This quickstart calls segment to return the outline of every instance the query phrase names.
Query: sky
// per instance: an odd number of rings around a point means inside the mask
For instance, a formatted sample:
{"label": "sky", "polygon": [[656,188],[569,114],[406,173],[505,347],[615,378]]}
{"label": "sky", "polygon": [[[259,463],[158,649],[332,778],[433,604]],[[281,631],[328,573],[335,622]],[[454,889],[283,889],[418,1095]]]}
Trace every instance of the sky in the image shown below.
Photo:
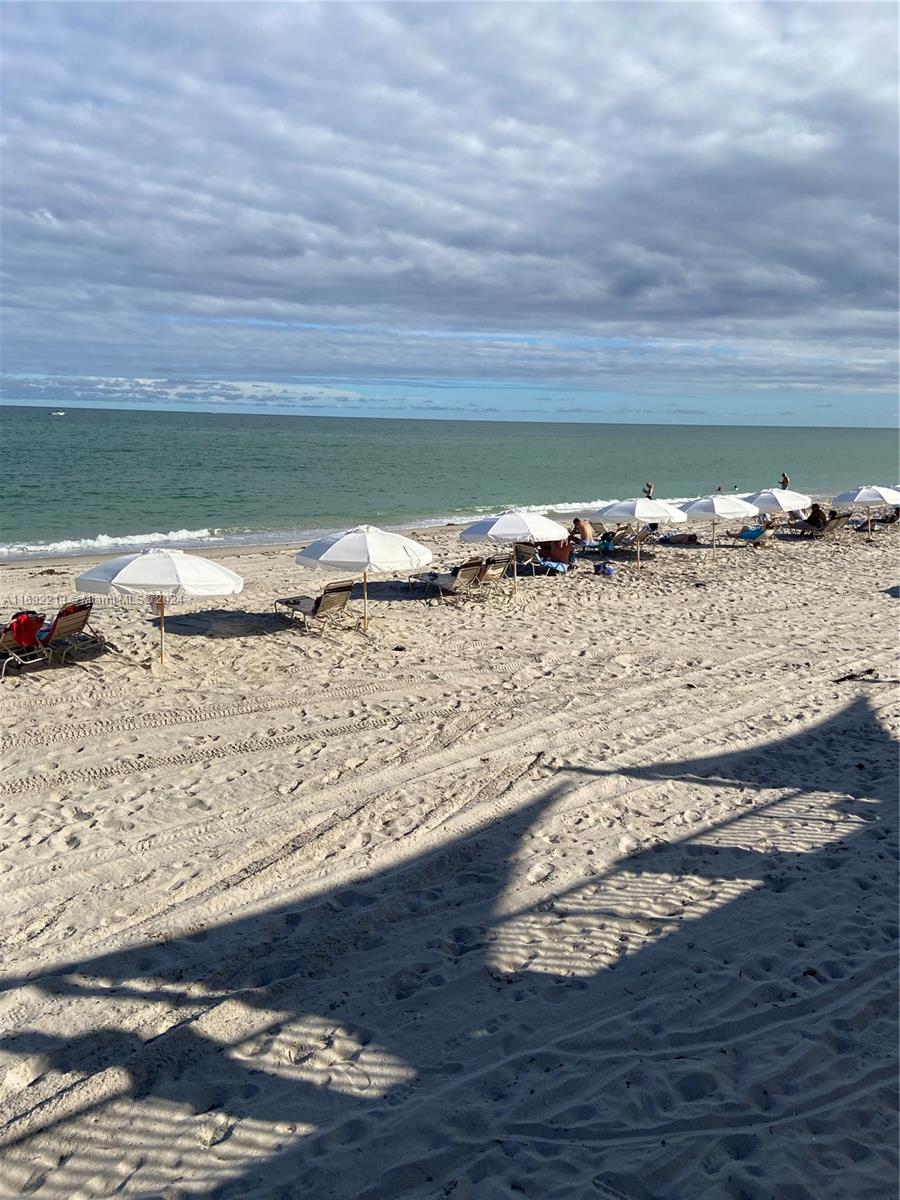
{"label": "sky", "polygon": [[893,3],[336,3],[84,3],[0,5],[2,64],[2,396],[7,403],[522,420],[885,426],[897,424],[898,12]]}

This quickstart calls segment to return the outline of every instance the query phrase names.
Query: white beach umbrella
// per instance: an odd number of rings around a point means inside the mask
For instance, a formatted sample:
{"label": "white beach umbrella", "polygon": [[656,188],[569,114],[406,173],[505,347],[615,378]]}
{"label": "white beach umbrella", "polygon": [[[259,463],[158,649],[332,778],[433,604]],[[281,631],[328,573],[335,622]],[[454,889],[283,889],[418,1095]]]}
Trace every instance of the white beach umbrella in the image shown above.
{"label": "white beach umbrella", "polygon": [[686,514],[678,505],[671,501],[664,500],[656,501],[665,508],[671,515],[669,519],[674,523],[680,523],[687,520]]}
{"label": "white beach umbrella", "polygon": [[680,505],[688,520],[712,520],[712,537],[713,555],[716,548],[716,525],[721,520],[744,519],[758,514],[760,510],[757,506],[732,495],[717,493]]}
{"label": "white beach umbrella", "polygon": [[867,513],[868,532],[871,536],[871,507],[885,505],[900,506],[900,490],[885,486],[877,485],[862,485],[834,497],[832,503],[836,506],[866,507]]}
{"label": "white beach umbrella", "polygon": [[801,493],[790,490],[778,488],[771,488],[762,490],[746,496],[747,502],[754,505],[763,513],[789,512],[808,508],[812,503],[811,497]]}
{"label": "white beach umbrella", "polygon": [[132,598],[143,596],[152,598],[160,618],[160,662],[164,657],[165,617],[165,601],[179,602],[189,597],[211,597],[238,594],[243,590],[243,578],[233,571],[210,560],[175,549],[151,548],[138,553],[122,556],[100,564],[77,577],[76,588],[79,592]]}
{"label": "white beach umbrella", "polygon": [[[662,523],[682,523],[687,521],[687,517],[682,510],[667,502],[640,497],[632,499],[610,502],[591,515],[601,521],[626,521]],[[640,565],[641,545],[639,537],[636,546],[638,567]]]}
{"label": "white beach umbrella", "polygon": [[367,525],[361,525],[351,530],[326,536],[297,553],[295,561],[303,567],[314,570],[319,569],[362,576],[364,599],[364,629],[368,628],[368,577],[370,573],[381,574],[417,570],[431,562],[433,553],[426,547],[404,536]]}
{"label": "white beach umbrella", "polygon": [[569,532],[566,527],[540,514],[518,510],[510,510],[497,516],[482,519],[465,528],[460,534],[460,540],[467,543],[485,541],[501,544],[513,544],[517,542],[559,541],[568,538]]}
{"label": "white beach umbrella", "polygon": [[[515,544],[519,542],[552,542],[567,539],[570,533],[567,528],[541,514],[519,510],[509,510],[497,516],[482,519],[463,529],[459,535],[462,542],[471,543],[486,541],[498,544]],[[516,560],[513,553],[513,574],[514,590],[517,586]]]}

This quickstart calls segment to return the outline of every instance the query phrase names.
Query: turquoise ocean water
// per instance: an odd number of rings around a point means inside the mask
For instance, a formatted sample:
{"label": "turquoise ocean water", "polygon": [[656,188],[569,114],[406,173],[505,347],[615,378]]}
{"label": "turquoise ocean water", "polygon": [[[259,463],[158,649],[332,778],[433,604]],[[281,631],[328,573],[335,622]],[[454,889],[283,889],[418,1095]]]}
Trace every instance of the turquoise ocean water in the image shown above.
{"label": "turquoise ocean water", "polygon": [[896,485],[899,471],[896,430],[429,421],[70,409],[65,417],[51,417],[45,408],[0,407],[0,436],[7,450],[0,489],[0,556],[47,553],[80,553],[150,544],[206,545],[301,540],[317,532],[365,522],[387,526],[416,526],[523,506],[562,512],[588,511],[600,501],[637,495],[647,479],[653,479],[657,497],[687,498],[716,490],[744,492],[775,485],[785,469],[797,490],[827,495],[863,482]]}

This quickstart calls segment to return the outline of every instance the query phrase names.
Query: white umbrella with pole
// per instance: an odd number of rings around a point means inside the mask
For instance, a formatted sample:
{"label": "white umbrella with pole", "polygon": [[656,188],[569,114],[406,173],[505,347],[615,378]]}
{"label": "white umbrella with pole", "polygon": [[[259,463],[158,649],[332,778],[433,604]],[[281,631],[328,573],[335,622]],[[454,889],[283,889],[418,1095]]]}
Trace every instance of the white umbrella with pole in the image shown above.
{"label": "white umbrella with pole", "polygon": [[878,485],[863,485],[833,497],[832,503],[836,506],[843,505],[854,507],[866,507],[868,534],[871,538],[872,527],[871,518],[871,507],[885,505],[900,506],[900,491],[889,487]]}
{"label": "white umbrella with pole", "polygon": [[635,545],[638,568],[641,564],[640,522],[667,523],[683,523],[687,521],[685,513],[680,509],[666,502],[641,497],[632,499],[611,502],[593,513],[591,517],[603,521],[635,521],[638,525],[637,532],[638,536]]}
{"label": "white umbrella with pole", "polygon": [[[465,543],[490,542],[496,544],[510,544],[514,547],[517,542],[552,542],[568,539],[569,533],[567,528],[541,514],[519,510],[509,510],[497,516],[484,518],[465,528],[460,534],[460,540]],[[516,560],[514,550],[512,558],[514,591],[517,587]]]}
{"label": "white umbrella with pole", "polygon": [[717,493],[685,503],[681,507],[688,520],[712,520],[712,540],[713,556],[715,556],[716,544],[716,527],[718,522],[722,520],[743,519],[747,517],[758,515],[760,510],[756,505],[731,495]]}
{"label": "white umbrella with pole", "polygon": [[368,574],[387,574],[418,570],[432,561],[432,552],[426,547],[404,536],[367,525],[362,525],[353,529],[321,538],[296,554],[296,562],[307,569],[321,569],[345,574],[362,575],[364,603],[363,629],[368,629]]}
{"label": "white umbrella with pole", "polygon": [[176,603],[189,598],[213,597],[238,594],[243,590],[243,578],[233,571],[210,560],[175,549],[154,548],[115,558],[90,569],[76,578],[76,588],[79,592],[131,598],[149,597],[160,620],[160,662],[164,661],[165,643],[165,602]]}

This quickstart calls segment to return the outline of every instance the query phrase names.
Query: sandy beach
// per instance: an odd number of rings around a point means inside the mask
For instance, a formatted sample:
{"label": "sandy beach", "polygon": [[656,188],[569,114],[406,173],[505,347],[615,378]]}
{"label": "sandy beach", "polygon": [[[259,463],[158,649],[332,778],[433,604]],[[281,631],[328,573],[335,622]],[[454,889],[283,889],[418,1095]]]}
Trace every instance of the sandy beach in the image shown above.
{"label": "sandy beach", "polygon": [[[896,802],[898,529],[822,542],[777,540],[771,547],[657,548],[640,571],[627,559],[609,580],[583,565],[570,577],[522,579],[516,599],[441,604],[399,579],[372,583],[372,630],[305,634],[273,614],[273,598],[319,589],[281,546],[208,553],[246,578],[242,596],[180,606],[167,621],[168,662],[156,662],[157,628],[146,609],[96,605],[94,622],[116,651],[4,679],[0,838],[3,988],[0,994],[0,1196],[64,1200],[123,1197],[339,1200],[713,1200],[878,1200],[896,1193]],[[56,611],[90,558],[6,564],[0,607]],[[456,528],[411,531],[445,565],[464,559]]]}

